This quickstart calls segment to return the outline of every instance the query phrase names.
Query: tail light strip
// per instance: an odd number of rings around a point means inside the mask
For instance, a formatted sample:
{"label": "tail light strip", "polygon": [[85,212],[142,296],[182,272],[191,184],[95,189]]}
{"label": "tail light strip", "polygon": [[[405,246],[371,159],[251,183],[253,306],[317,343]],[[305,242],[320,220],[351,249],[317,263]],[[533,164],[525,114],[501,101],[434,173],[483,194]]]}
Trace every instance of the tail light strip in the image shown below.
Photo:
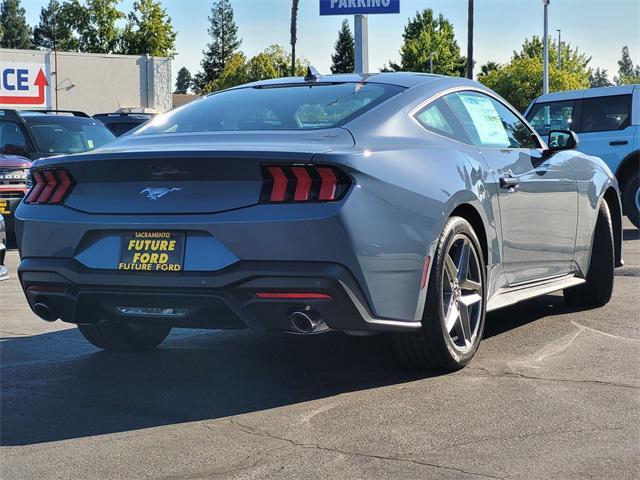
{"label": "tail light strip", "polygon": [[260,203],[297,202],[326,202],[340,200],[347,192],[351,184],[350,178],[337,168],[328,166],[298,165],[293,166],[281,165],[268,165],[263,168],[263,186]]}
{"label": "tail light strip", "polygon": [[34,184],[30,192],[25,199],[24,202],[28,204],[58,204],[63,202],[73,187],[73,179],[67,171],[59,168],[54,169],[38,170],[31,171]]}

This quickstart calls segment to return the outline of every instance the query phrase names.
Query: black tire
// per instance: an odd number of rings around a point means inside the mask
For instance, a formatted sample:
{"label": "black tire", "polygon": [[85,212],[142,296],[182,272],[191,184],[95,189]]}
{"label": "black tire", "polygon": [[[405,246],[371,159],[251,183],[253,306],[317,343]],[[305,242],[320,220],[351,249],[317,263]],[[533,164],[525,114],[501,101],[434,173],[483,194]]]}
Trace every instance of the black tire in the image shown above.
{"label": "black tire", "polygon": [[622,199],[623,210],[629,219],[636,227],[640,229],[640,213],[638,203],[638,197],[640,189],[640,173],[636,173],[631,175],[624,184],[621,195]]}
{"label": "black tire", "polygon": [[171,331],[171,327],[166,326],[146,325],[141,325],[122,322],[107,322],[95,325],[78,325],[79,330],[86,339],[95,346],[108,351],[121,352],[131,352],[151,349],[156,347],[162,343]]}
{"label": "black tire", "polygon": [[[424,370],[446,372],[459,370],[469,363],[475,355],[479,346],[484,328],[486,308],[485,268],[483,254],[477,237],[470,224],[462,217],[452,217],[447,222],[440,237],[431,271],[421,329],[410,333],[398,333],[392,335],[392,342],[401,361],[409,367]],[[479,293],[481,299],[476,308],[481,309],[473,315],[479,314],[475,339],[470,345],[468,351],[460,352],[446,327],[445,318],[446,310],[443,288],[445,281],[445,260],[460,235],[468,239],[478,264],[477,279],[481,285]]]}
{"label": "black tire", "polygon": [[570,305],[578,307],[588,307],[592,308],[604,306],[611,299],[614,283],[614,268],[615,260],[614,241],[611,217],[607,203],[603,200],[600,206],[596,223],[589,267],[586,277],[586,283],[563,291],[565,300]]}

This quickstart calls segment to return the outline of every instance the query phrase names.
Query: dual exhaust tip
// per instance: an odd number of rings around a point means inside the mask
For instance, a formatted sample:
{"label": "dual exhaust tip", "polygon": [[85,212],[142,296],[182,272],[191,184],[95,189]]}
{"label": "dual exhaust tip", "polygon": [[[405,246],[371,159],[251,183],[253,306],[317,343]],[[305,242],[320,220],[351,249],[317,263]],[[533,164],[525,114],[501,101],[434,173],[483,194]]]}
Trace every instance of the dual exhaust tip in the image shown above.
{"label": "dual exhaust tip", "polygon": [[320,333],[329,330],[328,326],[316,311],[309,310],[303,311],[296,311],[290,314],[289,318],[291,326],[294,332],[304,334]]}

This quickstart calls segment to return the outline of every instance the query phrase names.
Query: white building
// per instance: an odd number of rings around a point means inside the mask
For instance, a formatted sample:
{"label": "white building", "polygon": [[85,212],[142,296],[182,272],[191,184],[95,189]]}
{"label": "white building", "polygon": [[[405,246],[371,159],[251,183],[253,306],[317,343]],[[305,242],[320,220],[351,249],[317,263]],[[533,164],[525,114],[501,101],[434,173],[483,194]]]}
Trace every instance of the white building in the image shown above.
{"label": "white building", "polygon": [[116,111],[120,109],[149,109],[160,112],[172,109],[172,91],[171,58],[161,57],[76,53],[72,52],[58,52],[46,50],[24,50],[0,49],[0,108],[43,108],[65,110],[78,110],[90,114]]}

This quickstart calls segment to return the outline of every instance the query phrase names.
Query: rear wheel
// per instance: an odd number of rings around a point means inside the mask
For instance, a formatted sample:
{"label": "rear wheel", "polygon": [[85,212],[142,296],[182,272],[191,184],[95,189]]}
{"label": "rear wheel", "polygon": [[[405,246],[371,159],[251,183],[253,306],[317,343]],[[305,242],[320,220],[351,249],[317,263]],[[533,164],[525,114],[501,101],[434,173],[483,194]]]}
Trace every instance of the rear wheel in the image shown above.
{"label": "rear wheel", "polygon": [[615,260],[614,241],[611,217],[607,202],[603,201],[600,206],[594,234],[589,267],[585,283],[563,291],[565,300],[569,305],[584,307],[599,307],[607,304],[611,297],[614,283],[614,266]]}
{"label": "rear wheel", "polygon": [[165,326],[149,325],[145,325],[123,322],[107,322],[102,324],[92,325],[78,325],[79,330],[86,339],[95,346],[104,350],[122,352],[130,352],[151,349],[161,344],[166,338],[171,331],[171,327]]}
{"label": "rear wheel", "polygon": [[640,228],[640,173],[635,173],[624,183],[624,187],[622,193],[622,198],[623,210],[633,224],[638,228]]}
{"label": "rear wheel", "polygon": [[422,322],[422,327],[418,332],[393,334],[393,344],[401,360],[408,366],[420,369],[442,371],[455,371],[469,363],[476,353],[483,334],[485,318],[485,267],[481,249],[477,238],[470,224],[462,217],[452,217],[447,223],[440,238],[430,276],[426,302]]}

